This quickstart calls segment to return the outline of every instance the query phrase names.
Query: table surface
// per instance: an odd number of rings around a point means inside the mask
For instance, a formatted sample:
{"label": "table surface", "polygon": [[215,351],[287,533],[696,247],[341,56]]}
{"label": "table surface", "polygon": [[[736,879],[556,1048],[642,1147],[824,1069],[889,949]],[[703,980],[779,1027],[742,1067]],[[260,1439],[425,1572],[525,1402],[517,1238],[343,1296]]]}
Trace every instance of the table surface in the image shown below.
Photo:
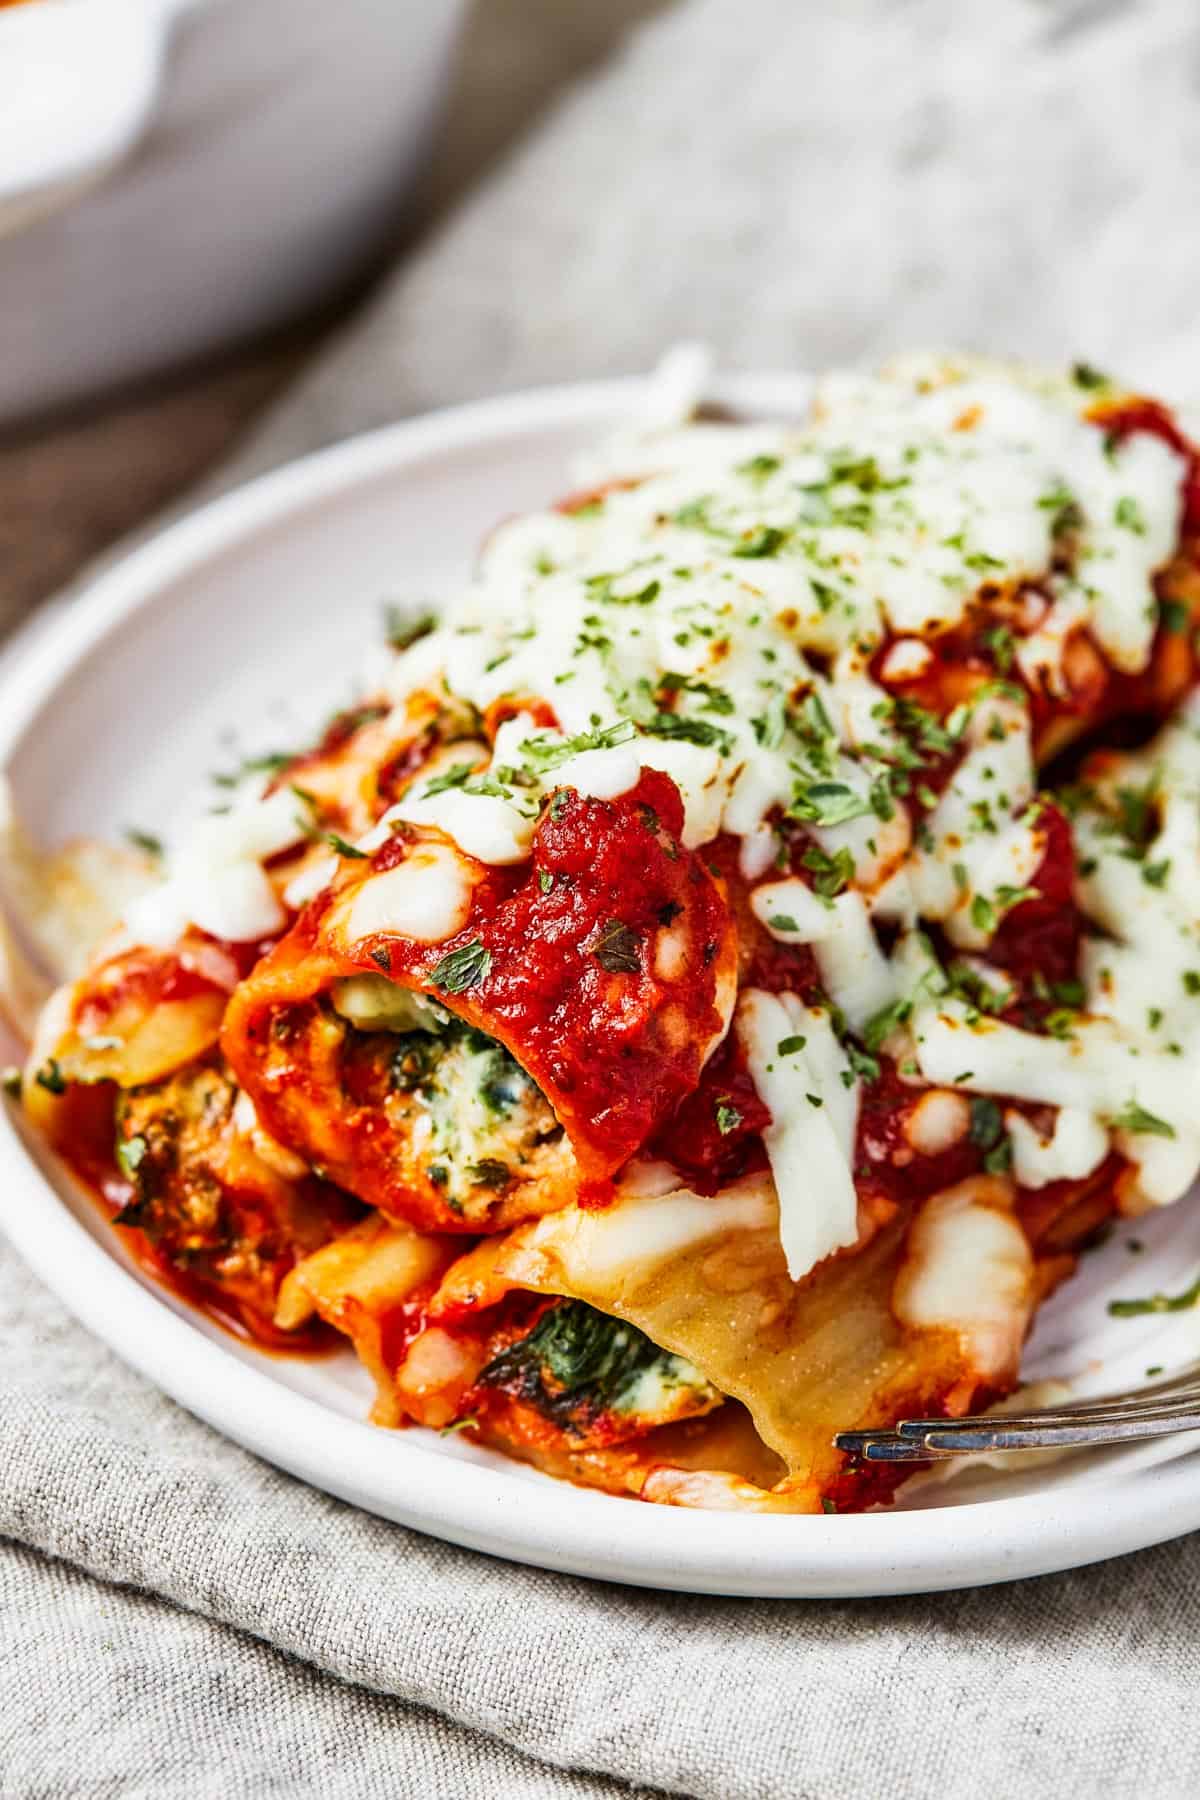
{"label": "table surface", "polygon": [[[85,561],[165,504],[214,464],[362,297],[360,290],[318,318],[86,412],[23,429],[0,440],[0,636],[36,603],[71,578]],[[448,105],[424,180],[389,258],[414,242],[448,211],[486,167],[534,123],[558,89],[607,54],[631,24],[668,4],[668,0],[604,0],[604,6],[564,4],[562,0],[475,0],[460,53]]]}

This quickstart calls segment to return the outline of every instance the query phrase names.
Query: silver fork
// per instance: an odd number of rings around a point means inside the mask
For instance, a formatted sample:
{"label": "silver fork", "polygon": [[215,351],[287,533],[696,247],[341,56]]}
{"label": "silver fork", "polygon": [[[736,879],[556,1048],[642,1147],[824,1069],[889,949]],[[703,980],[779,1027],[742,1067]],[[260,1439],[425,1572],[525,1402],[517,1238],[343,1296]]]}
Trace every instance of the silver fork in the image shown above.
{"label": "silver fork", "polygon": [[1200,1363],[1193,1363],[1162,1381],[1121,1393],[1087,1398],[1025,1413],[994,1413],[953,1419],[925,1418],[903,1420],[893,1429],[848,1431],[835,1435],[834,1446],[868,1461],[895,1462],[943,1460],[972,1453],[1107,1445],[1200,1430]]}

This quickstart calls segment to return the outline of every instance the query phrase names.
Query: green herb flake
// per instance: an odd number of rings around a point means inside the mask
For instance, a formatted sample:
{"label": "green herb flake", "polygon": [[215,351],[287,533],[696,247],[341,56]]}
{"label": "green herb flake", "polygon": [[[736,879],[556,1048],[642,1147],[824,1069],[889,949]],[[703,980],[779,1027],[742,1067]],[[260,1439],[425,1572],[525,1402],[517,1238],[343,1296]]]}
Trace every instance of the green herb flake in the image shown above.
{"label": "green herb flake", "polygon": [[468,1414],[440,1428],[438,1433],[439,1437],[446,1437],[470,1430],[479,1430],[479,1419],[477,1415]]}
{"label": "green herb flake", "polygon": [[407,650],[420,640],[433,632],[436,627],[436,616],[428,611],[415,615],[409,614],[395,604],[385,608],[385,624],[386,638],[390,647],[398,651]]}
{"label": "green herb flake", "polygon": [[1004,1135],[1003,1115],[1000,1106],[993,1099],[985,1097],[973,1097],[969,1103],[970,1117],[968,1136],[970,1142],[978,1148],[986,1150],[993,1149]]}
{"label": "green herb flake", "polygon": [[1177,1133],[1172,1125],[1144,1108],[1135,1100],[1131,1100],[1120,1113],[1113,1116],[1110,1122],[1114,1129],[1124,1130],[1131,1133],[1153,1135],[1175,1140]]}
{"label": "green herb flake", "polygon": [[579,733],[558,744],[544,736],[531,736],[520,745],[519,754],[528,767],[539,773],[545,773],[558,767],[577,755],[590,751],[614,748],[629,741],[636,736],[636,728],[632,720],[624,718],[609,726]]}
{"label": "green herb flake", "polygon": [[492,953],[476,938],[471,942],[450,952],[437,963],[430,974],[430,980],[440,991],[451,994],[460,994],[485,982],[492,967]]}
{"label": "green herb flake", "polygon": [[470,778],[475,767],[473,763],[464,761],[456,764],[427,780],[423,789],[422,798],[430,798],[444,792],[463,787]]}
{"label": "green herb flake", "polygon": [[348,859],[361,860],[369,860],[369,854],[351,843],[337,833],[330,832],[325,834],[326,840],[336,853]]}
{"label": "green herb flake", "polygon": [[971,923],[979,930],[990,933],[995,929],[997,918],[995,908],[991,902],[982,895],[974,895],[970,908]]}
{"label": "green herb flake", "polygon": [[787,534],[779,528],[767,526],[760,526],[743,539],[733,548],[732,555],[737,558],[754,559],[773,557],[785,541]]}
{"label": "green herb flake", "polygon": [[847,783],[831,780],[818,780],[800,784],[796,788],[788,812],[791,816],[826,826],[836,826],[866,815],[874,810],[870,800],[857,793]]}
{"label": "green herb flake", "polygon": [[1160,1292],[1141,1298],[1112,1300],[1108,1305],[1107,1312],[1114,1317],[1131,1317],[1188,1311],[1200,1304],[1200,1275],[1190,1286],[1177,1295],[1171,1296]]}
{"label": "green herb flake", "polygon": [[164,845],[162,839],[146,831],[136,828],[126,828],[125,837],[129,843],[153,858],[160,859],[164,856]]}
{"label": "green herb flake", "polygon": [[813,889],[818,896],[825,899],[832,899],[844,890],[853,879],[855,871],[854,860],[848,848],[842,847],[831,856],[815,845],[806,849],[802,858],[802,865],[814,873]]}
{"label": "green herb flake", "polygon": [[1114,524],[1121,528],[1126,529],[1140,536],[1146,536],[1147,526],[1141,509],[1135,497],[1126,495],[1119,498],[1114,509],[1113,520]]}
{"label": "green herb flake", "polygon": [[35,1073],[35,1082],[47,1091],[57,1096],[66,1092],[67,1083],[57,1059],[50,1057]]}
{"label": "green herb flake", "polygon": [[1110,378],[1090,364],[1078,360],[1072,366],[1071,377],[1076,386],[1089,390],[1093,390],[1110,386]]}
{"label": "green herb flake", "polygon": [[777,1053],[781,1056],[787,1056],[801,1051],[805,1048],[807,1040],[804,1035],[790,1035],[780,1040],[777,1046]]}
{"label": "green herb flake", "polygon": [[911,1016],[912,1004],[910,1000],[899,1000],[880,1010],[867,1021],[862,1032],[863,1041],[870,1052],[877,1052],[889,1036]]}
{"label": "green herb flake", "polygon": [[139,1135],[126,1138],[118,1138],[115,1150],[116,1161],[120,1170],[128,1179],[136,1184],[138,1180],[138,1172],[148,1152],[149,1147],[146,1137]]}
{"label": "green herb flake", "polygon": [[715,1119],[719,1133],[723,1136],[731,1135],[743,1122],[743,1113],[729,1101],[727,1096],[717,1102],[715,1109]]}
{"label": "green herb flake", "polygon": [[635,974],[641,971],[641,936],[617,918],[611,918],[603,924],[587,949],[603,969],[613,974]]}

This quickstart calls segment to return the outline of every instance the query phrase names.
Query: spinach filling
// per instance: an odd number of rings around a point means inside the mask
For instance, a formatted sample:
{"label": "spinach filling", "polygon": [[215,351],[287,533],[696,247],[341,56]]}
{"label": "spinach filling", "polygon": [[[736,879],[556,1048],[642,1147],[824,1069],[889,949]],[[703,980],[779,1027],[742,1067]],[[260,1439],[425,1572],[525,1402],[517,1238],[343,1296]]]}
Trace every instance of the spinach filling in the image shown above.
{"label": "spinach filling", "polygon": [[708,1411],[723,1398],[691,1362],[656,1345],[636,1327],[577,1300],[561,1300],[543,1312],[531,1330],[494,1356],[478,1377],[480,1385],[498,1388],[533,1406],[569,1434],[584,1436],[601,1415],[612,1415],[637,1430]]}
{"label": "spinach filling", "polygon": [[408,1120],[412,1145],[420,1157],[427,1177],[453,1211],[466,1213],[491,1206],[496,1196],[529,1173],[537,1150],[561,1136],[561,1128],[542,1092],[505,1048],[426,996],[399,987],[382,977],[364,976],[340,983],[332,996],[335,1009],[359,1031],[378,1034],[386,1061],[390,1112]]}

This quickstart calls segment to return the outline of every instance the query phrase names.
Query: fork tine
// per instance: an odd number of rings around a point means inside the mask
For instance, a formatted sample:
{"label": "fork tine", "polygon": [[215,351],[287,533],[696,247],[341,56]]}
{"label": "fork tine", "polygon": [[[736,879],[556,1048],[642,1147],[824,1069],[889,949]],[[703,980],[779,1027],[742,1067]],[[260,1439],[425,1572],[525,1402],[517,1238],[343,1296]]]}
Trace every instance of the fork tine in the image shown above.
{"label": "fork tine", "polygon": [[1119,1419],[1085,1420],[1050,1425],[1036,1424],[1011,1429],[998,1419],[990,1432],[971,1429],[939,1429],[922,1440],[904,1439],[900,1441],[920,1443],[924,1448],[956,1452],[979,1450],[1013,1450],[1111,1443],[1176,1434],[1200,1429],[1200,1406],[1193,1406],[1186,1411],[1149,1417],[1130,1416]]}
{"label": "fork tine", "polygon": [[923,1462],[948,1459],[962,1454],[958,1451],[930,1449],[923,1445],[900,1437],[896,1434],[882,1430],[877,1432],[850,1432],[838,1434],[833,1440],[836,1447],[871,1461],[902,1462]]}
{"label": "fork tine", "polygon": [[1114,1423],[1129,1419],[1169,1418],[1188,1408],[1200,1409],[1200,1388],[1193,1384],[1170,1395],[1146,1401],[1096,1399],[1086,1404],[1070,1405],[1022,1414],[1011,1413],[969,1416],[959,1420],[942,1417],[901,1421],[895,1428],[902,1437],[920,1440],[932,1433],[942,1433],[951,1429],[966,1433],[985,1433],[1001,1428],[1020,1430],[1038,1427]]}
{"label": "fork tine", "polygon": [[1200,1364],[1192,1363],[1164,1379],[1122,1392],[1080,1398],[1054,1407],[1020,1413],[995,1412],[958,1419],[928,1418],[902,1420],[894,1427],[846,1431],[833,1437],[835,1446],[856,1457],[879,1462],[931,1462],[974,1453],[1099,1445],[1200,1431]]}

